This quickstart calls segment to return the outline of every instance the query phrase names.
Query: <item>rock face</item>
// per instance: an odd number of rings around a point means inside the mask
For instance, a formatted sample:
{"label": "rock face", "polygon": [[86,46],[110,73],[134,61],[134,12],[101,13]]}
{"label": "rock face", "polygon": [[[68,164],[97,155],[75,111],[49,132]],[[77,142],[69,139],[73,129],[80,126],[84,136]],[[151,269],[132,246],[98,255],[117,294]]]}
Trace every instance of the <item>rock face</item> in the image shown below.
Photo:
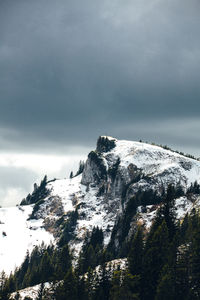
{"label": "rock face", "polygon": [[144,190],[154,189],[161,193],[170,184],[179,185],[186,189],[192,182],[200,180],[200,163],[196,161],[160,147],[137,142],[119,141],[110,137],[100,137],[97,142],[97,146],[96,150],[89,153],[83,173],[81,183],[89,188],[91,185],[99,189],[99,195],[100,195],[111,200],[118,198],[125,203],[141,188]]}
{"label": "rock face", "polygon": [[118,141],[114,138],[105,136],[100,136],[97,141],[97,146],[96,151],[100,153],[107,152],[111,151],[116,145],[116,141]]}
{"label": "rock face", "polygon": [[125,169],[121,164],[120,156],[114,154],[114,150],[118,142],[117,140],[112,138],[106,137],[100,137],[97,142],[97,146],[96,150],[89,153],[82,176],[81,183],[89,187],[91,185],[97,187],[99,190],[98,196],[103,195],[108,199],[113,200],[116,198],[122,198],[124,192],[126,188],[126,185],[128,185],[132,182],[137,182],[142,174],[142,170],[135,165],[131,163]]}

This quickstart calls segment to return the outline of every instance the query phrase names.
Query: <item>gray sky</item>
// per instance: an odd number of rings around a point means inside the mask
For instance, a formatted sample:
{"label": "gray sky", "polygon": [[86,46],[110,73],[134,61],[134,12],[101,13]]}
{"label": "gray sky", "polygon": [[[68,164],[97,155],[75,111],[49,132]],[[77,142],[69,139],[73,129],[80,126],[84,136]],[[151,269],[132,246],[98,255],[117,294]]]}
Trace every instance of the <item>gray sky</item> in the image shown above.
{"label": "gray sky", "polygon": [[200,4],[199,0],[83,0],[0,0],[0,204],[18,203],[25,194],[30,191],[34,181],[38,181],[46,173],[51,177],[68,176],[71,169],[75,169],[80,159],[85,158],[89,150],[95,146],[98,135],[105,134],[124,139],[152,141],[168,145],[174,148],[199,156],[200,142],[199,136],[200,128],[199,112],[200,108],[200,41],[199,36],[200,20],[199,16]]}

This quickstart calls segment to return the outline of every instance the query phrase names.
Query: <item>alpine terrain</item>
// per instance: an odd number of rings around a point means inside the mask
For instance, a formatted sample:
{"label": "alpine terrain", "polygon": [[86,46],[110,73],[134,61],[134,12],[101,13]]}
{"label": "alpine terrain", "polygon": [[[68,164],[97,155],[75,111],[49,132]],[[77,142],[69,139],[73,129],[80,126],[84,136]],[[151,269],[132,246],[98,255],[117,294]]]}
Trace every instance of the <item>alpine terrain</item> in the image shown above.
{"label": "alpine terrain", "polygon": [[17,207],[0,208],[0,245],[1,299],[109,299],[200,299],[200,242],[199,238],[200,224],[199,214],[200,202],[200,161],[192,156],[170,150],[169,148],[146,143],[121,140],[101,135],[97,141],[96,149],[88,154],[86,162],[81,162],[76,175],[71,174],[70,179],[56,179],[48,181],[46,175],[39,186],[35,184],[33,193],[28,195]]}

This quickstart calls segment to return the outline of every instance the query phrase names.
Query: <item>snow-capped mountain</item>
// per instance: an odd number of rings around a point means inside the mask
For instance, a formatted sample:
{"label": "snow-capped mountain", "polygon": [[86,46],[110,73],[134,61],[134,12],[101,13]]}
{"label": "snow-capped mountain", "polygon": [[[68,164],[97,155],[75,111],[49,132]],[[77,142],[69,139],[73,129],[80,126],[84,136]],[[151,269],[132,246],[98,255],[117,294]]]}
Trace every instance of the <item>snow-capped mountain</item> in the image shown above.
{"label": "snow-capped mountain", "polygon": [[[200,184],[200,162],[155,145],[150,145],[145,143],[120,140],[103,136],[98,139],[96,151],[90,151],[82,173],[74,178],[49,181],[46,186],[48,193],[43,200],[35,204],[27,205],[21,205],[17,207],[0,209],[0,228],[2,233],[0,237],[0,269],[9,272],[22,262],[27,250],[31,251],[35,245],[39,245],[43,241],[47,244],[56,242],[62,238],[63,231],[66,230],[65,224],[67,223],[67,240],[76,257],[80,250],[87,232],[95,226],[102,228],[104,235],[104,242],[106,246],[109,242],[114,224],[123,213],[129,200],[140,190],[146,191],[153,190],[161,195],[169,184],[178,185],[185,190],[196,181]],[[146,203],[145,211],[138,203],[137,214],[137,221],[143,223],[148,229],[155,215],[157,207]],[[198,197],[191,200],[185,196],[175,200],[179,219],[183,217],[194,205],[199,206],[200,202]],[[30,217],[34,209],[34,215]]]}

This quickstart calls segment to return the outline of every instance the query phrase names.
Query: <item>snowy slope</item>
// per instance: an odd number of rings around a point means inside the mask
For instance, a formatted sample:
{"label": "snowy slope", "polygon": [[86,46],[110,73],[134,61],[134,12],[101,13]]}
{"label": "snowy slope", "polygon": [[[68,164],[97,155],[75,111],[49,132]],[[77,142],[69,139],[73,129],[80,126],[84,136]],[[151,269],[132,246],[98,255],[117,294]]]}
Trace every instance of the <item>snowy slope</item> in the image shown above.
{"label": "snowy slope", "polygon": [[162,148],[158,146],[146,144],[147,143],[136,142],[121,140],[115,140],[116,147],[109,152],[104,154],[105,159],[106,158],[111,155],[113,161],[119,157],[121,161],[120,166],[126,168],[132,164],[136,166],[142,170],[144,174],[150,177],[155,178],[159,176],[165,181],[170,181],[173,177],[174,183],[180,183],[188,186],[196,180],[200,183],[200,162],[193,159],[188,158],[179,154]]}
{"label": "snowy slope", "polygon": [[15,267],[21,264],[26,254],[27,250],[31,251],[35,245],[39,245],[44,241],[48,244],[54,240],[53,236],[42,227],[43,219],[26,221],[28,217],[32,211],[32,205],[29,206],[23,206],[4,208],[0,208],[0,271],[4,270],[7,273],[13,271]]}
{"label": "snowy slope", "polygon": [[71,200],[72,200],[73,196],[74,195],[81,196],[82,194],[82,190],[85,191],[85,187],[81,185],[81,175],[77,176],[72,179],[63,179],[54,181],[49,183],[48,186],[48,187],[51,191],[51,196],[55,197],[56,196],[60,197],[62,199],[62,203],[64,211],[64,213],[65,213],[71,210],[74,210],[74,207]]}
{"label": "snowy slope", "polygon": [[[36,300],[38,296],[38,295],[41,285],[39,284],[37,285],[23,289],[24,290],[20,290],[18,291],[19,293],[19,298],[20,296],[19,300],[24,300],[24,298],[29,297],[33,300]],[[50,283],[46,282],[45,284],[44,282],[44,288],[45,290],[49,290],[51,287]],[[10,298],[12,298],[16,297],[17,292],[15,292],[11,294]]]}
{"label": "snowy slope", "polygon": [[72,179],[57,180],[49,184],[48,187],[51,191],[51,197],[60,197],[62,202],[63,209],[65,214],[70,211],[74,211],[80,205],[79,212],[79,216],[75,232],[76,238],[71,243],[71,247],[77,255],[80,250],[83,243],[83,240],[86,234],[87,230],[91,231],[93,227],[97,227],[102,228],[105,233],[105,243],[107,244],[109,240],[111,229],[114,224],[115,218],[113,218],[113,213],[109,214],[108,209],[108,203],[105,203],[103,197],[97,197],[98,188],[95,186],[88,189],[85,185],[81,184],[82,175],[77,176]]}

